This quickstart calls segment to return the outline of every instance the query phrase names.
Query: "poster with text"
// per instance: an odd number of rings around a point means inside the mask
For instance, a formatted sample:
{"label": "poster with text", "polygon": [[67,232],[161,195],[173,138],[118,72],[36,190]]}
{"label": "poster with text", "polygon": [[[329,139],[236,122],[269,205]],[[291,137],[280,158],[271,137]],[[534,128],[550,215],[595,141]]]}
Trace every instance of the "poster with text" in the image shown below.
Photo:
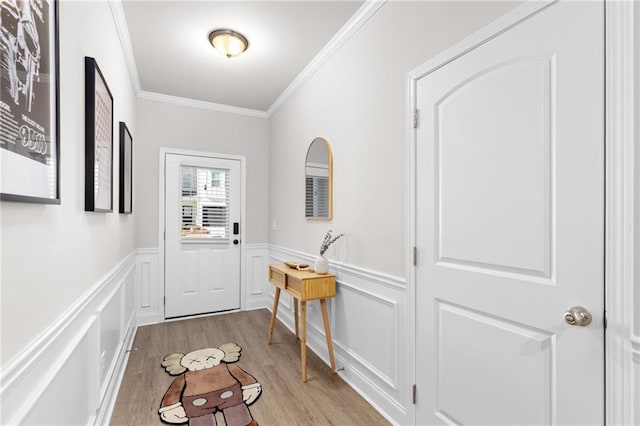
{"label": "poster with text", "polygon": [[57,57],[57,3],[53,0],[1,0],[0,5],[0,195],[3,200],[49,203],[59,203],[58,161],[59,151],[57,98],[58,94]]}

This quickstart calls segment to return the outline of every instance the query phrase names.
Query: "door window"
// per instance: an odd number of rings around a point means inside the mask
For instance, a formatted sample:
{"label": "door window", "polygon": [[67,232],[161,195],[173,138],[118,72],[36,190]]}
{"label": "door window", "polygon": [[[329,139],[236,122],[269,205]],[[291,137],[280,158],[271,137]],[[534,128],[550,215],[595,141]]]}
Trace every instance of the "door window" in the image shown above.
{"label": "door window", "polygon": [[228,240],[230,231],[229,220],[229,170],[183,165],[180,170],[181,180],[181,205],[182,209],[181,216],[181,237],[183,241],[205,240]]}

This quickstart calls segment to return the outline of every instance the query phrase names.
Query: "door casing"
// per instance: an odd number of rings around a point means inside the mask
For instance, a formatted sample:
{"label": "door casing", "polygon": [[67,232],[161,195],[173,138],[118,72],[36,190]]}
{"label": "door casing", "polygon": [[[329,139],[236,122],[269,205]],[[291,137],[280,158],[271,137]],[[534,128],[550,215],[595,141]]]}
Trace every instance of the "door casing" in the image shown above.
{"label": "door casing", "polygon": [[[640,412],[632,384],[632,340],[638,340],[633,334],[633,307],[634,263],[633,228],[640,225],[634,218],[635,165],[634,80],[635,39],[634,26],[634,1],[605,0],[605,233],[605,306],[608,325],[605,337],[605,424],[634,424],[634,409]],[[414,127],[417,102],[416,97],[417,80],[487,41],[516,23],[558,0],[541,2],[529,1],[520,6],[408,73],[406,83],[406,174],[407,200],[406,253],[412,254],[416,246],[416,132]],[[411,256],[406,256],[406,273],[408,284],[409,315],[412,339],[409,348],[413,358],[411,377],[416,378],[416,270]],[[411,413],[414,424],[416,419],[415,404]]]}
{"label": "door casing", "polygon": [[158,216],[158,249],[159,253],[158,260],[158,286],[160,305],[160,317],[165,319],[165,305],[164,301],[165,291],[165,246],[164,242],[165,220],[165,162],[166,154],[173,154],[235,160],[240,161],[240,174],[241,178],[240,199],[241,218],[240,233],[240,310],[244,310],[246,302],[244,296],[244,288],[246,288],[245,259],[246,259],[245,246],[246,237],[245,233],[246,223],[246,160],[245,156],[196,151],[184,150],[172,148],[165,148],[161,147],[159,151],[159,168],[158,185],[159,191]]}

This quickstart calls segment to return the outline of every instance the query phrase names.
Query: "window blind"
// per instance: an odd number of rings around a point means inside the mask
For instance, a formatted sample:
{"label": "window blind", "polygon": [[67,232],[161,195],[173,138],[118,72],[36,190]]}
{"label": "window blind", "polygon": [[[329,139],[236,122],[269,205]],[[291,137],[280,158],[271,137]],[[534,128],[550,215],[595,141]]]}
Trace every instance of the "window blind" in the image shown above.
{"label": "window blind", "polygon": [[181,233],[183,239],[204,239],[229,240],[230,231],[229,204],[230,206],[229,170],[182,165],[181,170],[181,204],[182,208]]}
{"label": "window blind", "polygon": [[306,192],[305,203],[305,217],[324,217],[328,216],[329,200],[329,181],[328,177],[316,176],[306,176],[306,183],[305,188]]}

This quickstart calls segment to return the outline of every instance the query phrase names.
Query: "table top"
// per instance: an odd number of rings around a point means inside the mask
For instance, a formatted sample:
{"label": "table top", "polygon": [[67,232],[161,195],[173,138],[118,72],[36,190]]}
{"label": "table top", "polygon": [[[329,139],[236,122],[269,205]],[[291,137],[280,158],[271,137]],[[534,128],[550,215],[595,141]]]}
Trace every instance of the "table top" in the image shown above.
{"label": "table top", "polygon": [[270,267],[279,271],[285,274],[295,277],[300,280],[318,278],[324,278],[335,277],[335,275],[330,273],[326,274],[317,274],[317,273],[305,270],[300,270],[294,269],[289,267],[283,263],[277,264],[271,264]]}

